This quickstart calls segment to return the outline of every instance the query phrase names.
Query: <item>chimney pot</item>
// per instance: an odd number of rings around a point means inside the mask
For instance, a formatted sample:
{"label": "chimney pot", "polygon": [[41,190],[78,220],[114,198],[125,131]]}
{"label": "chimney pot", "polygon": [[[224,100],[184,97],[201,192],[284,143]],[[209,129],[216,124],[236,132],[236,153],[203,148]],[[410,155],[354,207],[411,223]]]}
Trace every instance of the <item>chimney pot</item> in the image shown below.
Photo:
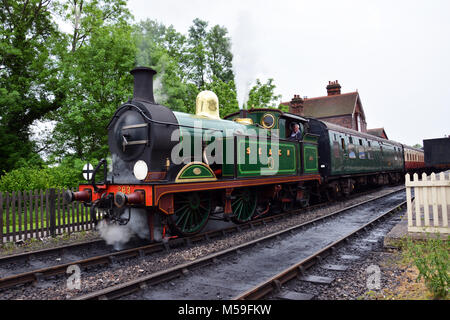
{"label": "chimney pot", "polygon": [[327,89],[328,96],[336,95],[340,95],[341,93],[341,87],[337,80],[335,81],[329,81],[329,85],[325,88]]}
{"label": "chimney pot", "polygon": [[294,94],[294,96],[292,100],[290,101],[289,106],[289,112],[300,115],[303,115],[303,104],[304,100],[301,98],[299,94]]}

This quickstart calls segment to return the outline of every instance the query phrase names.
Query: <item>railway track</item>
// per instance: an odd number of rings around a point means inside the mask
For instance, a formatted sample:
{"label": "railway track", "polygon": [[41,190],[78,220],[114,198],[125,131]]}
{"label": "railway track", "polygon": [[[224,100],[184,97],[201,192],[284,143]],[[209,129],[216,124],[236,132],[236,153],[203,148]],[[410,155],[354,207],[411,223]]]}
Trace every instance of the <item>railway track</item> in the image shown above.
{"label": "railway track", "polygon": [[[262,297],[259,292],[266,291],[270,288],[277,288],[282,281],[269,274],[273,273],[272,268],[281,262],[287,261],[293,257],[283,257],[284,253],[291,252],[294,256],[294,260],[297,253],[293,250],[281,249],[277,242],[283,242],[288,247],[293,244],[299,244],[305,249],[303,253],[313,250],[315,245],[300,241],[282,240],[291,237],[296,237],[302,234],[310,234],[310,240],[315,236],[321,238],[318,230],[326,225],[334,225],[347,219],[359,220],[357,212],[367,206],[365,215],[370,217],[369,221],[365,221],[355,229],[355,221],[345,223],[350,224],[351,232],[347,232],[337,240],[330,241],[322,239],[320,240],[327,242],[327,246],[319,245],[320,250],[301,260],[302,265],[296,269],[306,268],[316,260],[322,257],[351,235],[360,232],[386,215],[395,211],[404,205],[405,201],[399,201],[403,196],[398,194],[402,189],[386,195],[371,199],[287,229],[207,256],[188,263],[183,264],[114,286],[77,297],[78,300],[93,299],[115,299],[143,292],[137,299],[212,299],[223,298],[228,299],[235,297],[241,299]],[[249,292],[248,287],[252,287],[260,282],[258,276],[271,281],[268,285],[254,287]],[[372,212],[375,205],[390,207],[380,214]],[[290,278],[290,269],[283,268],[283,277]],[[255,255],[252,251],[265,251],[267,257]],[[252,275],[243,280],[239,271]],[[214,290],[229,292],[216,295],[210,293]],[[279,257],[275,258],[275,263],[269,263],[271,254]],[[394,197],[395,205],[390,206],[389,197]],[[289,276],[284,276],[285,272]],[[233,286],[229,288],[223,286]]]}
{"label": "railway track", "polygon": [[[254,220],[244,224],[234,226],[206,232],[187,238],[179,238],[171,239],[167,242],[162,242],[114,252],[93,256],[86,259],[71,261],[64,263],[37,269],[32,269],[28,271],[2,278],[0,278],[0,290],[2,290],[20,285],[36,283],[44,280],[49,277],[65,274],[69,266],[73,265],[77,265],[82,268],[86,268],[96,266],[109,265],[118,260],[139,258],[156,253],[182,247],[188,247],[194,244],[245,230],[249,230],[262,225],[266,225],[297,214],[312,211],[329,206],[331,203],[325,203],[302,209],[293,210],[288,212]],[[71,245],[57,248],[53,248],[6,257],[0,259],[0,265],[4,262],[10,262],[17,259],[21,260],[33,258],[37,256],[44,256],[49,254],[62,253],[66,252],[74,248],[85,248],[102,242],[102,240],[90,241],[92,242]],[[355,194],[352,198],[366,195],[374,191]],[[358,205],[354,205],[343,209],[337,212],[344,212]],[[364,203],[373,201],[385,196],[385,195],[362,202]]]}
{"label": "railway track", "polygon": [[71,244],[50,248],[48,248],[26,252],[10,255],[0,257],[0,265],[16,261],[23,260],[27,260],[42,256],[54,254],[63,255],[66,251],[78,248],[87,248],[91,246],[104,243],[104,239],[96,239],[90,241],[78,243]]}
{"label": "railway track", "polygon": [[[307,293],[295,293],[291,292],[283,293],[282,286],[290,281],[294,279],[308,281],[314,283],[327,283],[333,280],[332,278],[319,276],[315,275],[311,276],[306,275],[306,271],[317,264],[321,263],[327,257],[334,254],[337,249],[352,238],[367,230],[376,223],[406,206],[406,200],[397,206],[388,210],[380,216],[373,219],[364,225],[337,240],[307,257],[299,262],[292,265],[270,278],[264,281],[245,292],[234,297],[235,300],[256,300],[264,298],[270,294],[277,293],[285,299],[300,298],[308,299],[314,296]],[[347,266],[339,265],[329,265],[327,269],[337,271],[344,271]],[[356,256],[348,256],[349,260],[358,259]]]}

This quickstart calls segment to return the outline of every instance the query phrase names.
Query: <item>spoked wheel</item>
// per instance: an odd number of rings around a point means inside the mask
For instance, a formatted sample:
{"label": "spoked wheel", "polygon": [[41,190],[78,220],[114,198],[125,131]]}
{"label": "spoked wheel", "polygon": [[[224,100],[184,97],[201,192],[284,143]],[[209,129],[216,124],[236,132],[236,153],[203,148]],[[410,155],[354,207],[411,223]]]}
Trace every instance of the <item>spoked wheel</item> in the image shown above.
{"label": "spoked wheel", "polygon": [[256,191],[249,188],[238,189],[234,190],[232,194],[233,198],[231,205],[233,214],[232,220],[236,223],[244,223],[252,219],[256,211],[257,203],[257,195]]}
{"label": "spoked wheel", "polygon": [[174,194],[174,214],[169,216],[171,221],[170,227],[173,232],[181,236],[189,236],[200,232],[206,224],[212,208],[212,200],[209,194],[205,193],[191,192],[190,193],[180,194]]}

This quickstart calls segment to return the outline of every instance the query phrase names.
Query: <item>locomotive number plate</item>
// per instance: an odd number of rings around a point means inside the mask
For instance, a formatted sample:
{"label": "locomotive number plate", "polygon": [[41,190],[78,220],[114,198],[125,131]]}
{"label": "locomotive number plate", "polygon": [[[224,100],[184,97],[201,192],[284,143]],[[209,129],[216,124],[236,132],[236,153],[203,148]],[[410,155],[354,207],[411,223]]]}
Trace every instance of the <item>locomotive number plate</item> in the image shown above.
{"label": "locomotive number plate", "polygon": [[131,189],[130,186],[118,186],[117,192],[121,192],[125,194],[129,194],[131,193]]}

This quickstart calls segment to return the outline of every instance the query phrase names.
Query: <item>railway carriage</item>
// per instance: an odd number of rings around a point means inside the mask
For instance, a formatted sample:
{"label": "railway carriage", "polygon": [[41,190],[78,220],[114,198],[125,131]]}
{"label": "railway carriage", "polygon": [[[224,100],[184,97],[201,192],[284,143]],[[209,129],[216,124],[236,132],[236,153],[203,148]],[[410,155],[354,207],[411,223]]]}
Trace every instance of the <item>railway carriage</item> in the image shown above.
{"label": "railway carriage", "polygon": [[311,133],[319,135],[319,159],[320,173],[323,179],[328,196],[335,197],[341,194],[350,194],[356,186],[377,185],[400,182],[404,171],[403,150],[402,144],[350,129],[315,119],[309,118],[309,129]]}
{"label": "railway carriage", "polygon": [[425,167],[424,155],[424,151],[420,149],[404,145],[404,155],[405,171],[411,173],[417,172],[421,172]]}

